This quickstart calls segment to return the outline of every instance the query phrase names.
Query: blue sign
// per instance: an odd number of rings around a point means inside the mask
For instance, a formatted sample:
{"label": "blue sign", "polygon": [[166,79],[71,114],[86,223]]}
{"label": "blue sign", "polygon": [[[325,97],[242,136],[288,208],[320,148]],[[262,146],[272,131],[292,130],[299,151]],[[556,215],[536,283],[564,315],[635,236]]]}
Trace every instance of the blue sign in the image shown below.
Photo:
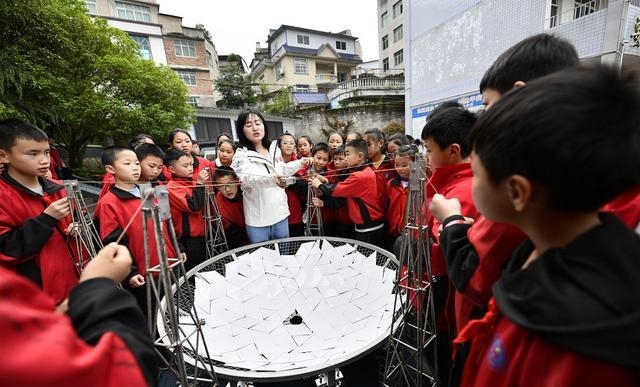
{"label": "blue sign", "polygon": [[437,106],[446,101],[455,101],[459,103],[467,109],[472,111],[476,111],[483,107],[482,99],[482,95],[478,92],[473,92],[465,94],[432,102],[425,104],[412,108],[412,118],[414,119],[428,116],[430,112],[434,110]]}

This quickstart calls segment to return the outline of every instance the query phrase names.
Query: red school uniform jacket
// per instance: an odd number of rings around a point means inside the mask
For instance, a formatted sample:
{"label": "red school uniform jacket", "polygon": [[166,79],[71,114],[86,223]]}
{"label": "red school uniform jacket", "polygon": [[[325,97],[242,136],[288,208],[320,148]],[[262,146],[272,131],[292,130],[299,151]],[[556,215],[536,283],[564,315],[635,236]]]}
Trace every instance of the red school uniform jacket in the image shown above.
{"label": "red school uniform jacket", "polygon": [[482,320],[472,320],[453,343],[471,342],[471,349],[464,368],[462,386],[490,387],[511,386],[624,386],[637,386],[640,379],[640,308],[637,297],[640,292],[640,260],[640,238],[611,214],[600,214],[600,223],[576,238],[565,246],[550,249],[543,253],[525,269],[521,268],[535,247],[527,241],[515,251],[498,282],[493,287],[494,298],[489,302],[489,310]]}
{"label": "red school uniform jacket", "polygon": [[387,209],[386,219],[388,226],[389,232],[393,237],[397,237],[403,232],[405,225],[405,217],[407,193],[407,186],[403,185],[403,181],[400,176],[397,176],[389,181],[387,185],[386,192],[389,199],[389,205]]}
{"label": "red school uniform jacket", "polygon": [[245,231],[246,227],[244,217],[243,202],[241,194],[231,200],[223,196],[219,191],[216,195],[216,199],[223,222],[224,229],[227,230],[233,225]]}
{"label": "red school uniform jacket", "polygon": [[383,223],[385,215],[380,203],[379,196],[377,190],[377,182],[374,171],[368,166],[361,165],[353,170],[349,176],[343,181],[336,184],[321,184],[319,187],[321,192],[325,195],[331,197],[342,197],[347,198],[347,207],[349,215],[351,219],[357,228],[364,229],[376,226]]}
{"label": "red school uniform jacket", "polygon": [[389,198],[386,190],[388,182],[397,176],[397,172],[395,170],[394,161],[390,159],[384,154],[384,159],[377,169],[373,163],[370,164],[371,169],[375,172],[378,193],[380,197],[380,201],[383,208],[386,212],[389,202]]}
{"label": "red school uniform jacket", "polygon": [[527,238],[516,226],[490,221],[480,214],[472,225],[464,224],[451,225],[440,234],[440,244],[446,263],[448,276],[455,290],[455,305],[456,325],[459,332],[470,319],[479,317],[483,313],[492,293],[490,288],[499,277],[505,263],[514,251]]}
{"label": "red school uniform jacket", "polygon": [[[197,178],[200,172],[204,168],[209,168],[210,174],[212,177],[216,167],[216,163],[209,160],[192,154],[193,160],[193,182],[197,181]],[[164,166],[161,174],[162,178],[157,179],[166,182],[173,180],[173,177],[167,166]]]}
{"label": "red school uniform jacket", "polygon": [[28,278],[37,284],[58,303],[67,298],[71,289],[78,281],[78,273],[76,269],[75,244],[63,233],[71,221],[71,216],[58,220],[42,212],[53,202],[66,197],[65,189],[60,183],[46,179],[38,178],[43,190],[43,196],[37,194],[23,186],[10,177],[7,172],[0,176],[0,255],[0,264]]}
{"label": "red school uniform jacket", "polygon": [[145,319],[132,295],[114,286],[113,282],[104,278],[96,278],[81,283],[72,290],[69,297],[69,312],[63,316],[54,312],[55,302],[29,281],[0,267],[0,334],[4,348],[11,349],[0,352],[0,379],[5,386],[55,386],[80,387],[88,385],[99,387],[144,386],[154,384],[157,373],[156,357]]}
{"label": "red school uniform jacket", "polygon": [[[144,249],[145,243],[148,243],[150,256],[150,267],[158,265],[159,258],[156,246],[156,239],[153,230],[153,221],[149,219],[146,226],[149,231],[149,237],[146,242],[143,237],[143,228],[142,215],[139,210],[142,199],[113,185],[106,195],[98,201],[95,210],[95,222],[102,240],[106,244],[116,241],[131,218],[136,217],[119,243],[127,246],[133,258],[132,275],[138,274],[145,275],[147,267],[145,261]],[[176,257],[177,255],[171,243],[165,227],[164,239],[169,257]]]}
{"label": "red school uniform jacket", "polygon": [[202,237],[205,235],[205,221],[204,217],[205,191],[204,185],[196,185],[192,180],[176,179],[168,182],[167,187],[169,195],[170,209],[174,226],[179,238]]}
{"label": "red school uniform jacket", "polygon": [[[470,163],[463,163],[436,168],[426,187],[428,202],[435,193],[443,194],[447,199],[456,198],[460,201],[463,216],[475,218],[479,215],[473,203],[471,187],[472,179],[472,174]],[[430,236],[436,239],[431,248],[431,263],[432,275],[439,276],[443,276],[447,274],[444,259],[437,235],[441,223],[429,213],[428,216],[428,223],[430,227]]]}

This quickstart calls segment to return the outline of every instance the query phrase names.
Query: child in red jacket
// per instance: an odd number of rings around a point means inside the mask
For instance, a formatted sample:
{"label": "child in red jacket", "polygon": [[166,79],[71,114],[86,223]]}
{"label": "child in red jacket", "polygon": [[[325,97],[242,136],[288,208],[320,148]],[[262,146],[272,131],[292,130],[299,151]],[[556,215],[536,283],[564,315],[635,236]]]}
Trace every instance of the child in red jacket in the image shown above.
{"label": "child in red jacket", "polygon": [[[128,148],[114,146],[103,150],[102,161],[107,173],[113,175],[115,183],[96,205],[94,217],[97,228],[101,238],[105,244],[119,240],[119,243],[128,247],[131,253],[133,260],[131,271],[124,284],[134,295],[144,311],[147,312],[147,302],[145,282],[147,267],[145,256],[145,243],[149,246],[149,264],[151,268],[159,264],[158,252],[155,247],[156,243],[152,219],[148,220],[149,239],[145,241],[144,237],[142,217],[139,212],[142,200],[140,190],[136,184],[140,174],[140,166],[136,153]],[[165,228],[164,239],[169,257],[177,257]],[[124,235],[121,234],[130,222],[135,217]]]}
{"label": "child in red jacket", "polygon": [[396,154],[394,159],[395,169],[397,176],[388,182],[386,191],[389,198],[389,205],[387,209],[386,218],[390,235],[394,240],[402,234],[406,223],[405,215],[406,209],[406,203],[411,163],[415,162],[419,155],[418,148],[414,145],[401,145],[395,152]]}
{"label": "child in red jacket", "polygon": [[640,238],[616,217],[599,211],[602,205],[640,183],[640,132],[636,129],[640,118],[640,96],[633,78],[619,76],[615,70],[603,68],[572,68],[529,82],[526,86],[506,94],[481,116],[472,134],[474,179],[473,196],[479,210],[490,220],[514,224],[530,238],[515,251],[493,289],[493,298],[484,319],[470,322],[455,341],[472,340],[471,352],[464,367],[463,386],[602,386],[637,386],[640,366],[640,330],[640,307],[636,298],[640,291]]}
{"label": "child in red jacket", "polygon": [[165,156],[165,165],[172,177],[167,184],[172,220],[179,240],[185,250],[187,257],[184,268],[188,271],[206,260],[207,256],[205,237],[205,221],[204,217],[205,195],[205,184],[210,178],[209,169],[201,169],[194,182],[194,172],[193,157],[188,154],[171,149]]}
{"label": "child in red jacket", "polygon": [[246,245],[249,243],[245,225],[242,194],[238,177],[233,169],[227,166],[219,166],[215,171],[213,177],[214,186],[217,188],[216,200],[222,219],[228,248],[232,249]]}
{"label": "child in red jacket", "polygon": [[71,289],[78,281],[79,272],[82,268],[79,260],[74,253],[76,249],[74,243],[68,236],[71,226],[70,210],[64,187],[56,181],[49,180],[43,177],[49,172],[50,161],[48,137],[46,133],[34,126],[18,120],[0,120],[0,162],[5,163],[5,170],[0,177],[0,261],[2,265],[33,281],[58,303],[67,298]]}
{"label": "child in red jacket", "polygon": [[326,179],[322,180],[320,177],[316,176],[311,183],[312,187],[319,188],[323,197],[342,197],[347,199],[347,206],[349,214],[355,224],[354,228],[356,239],[382,247],[384,240],[384,214],[378,193],[375,172],[365,164],[367,152],[367,143],[363,140],[354,140],[347,144],[345,148],[347,162],[351,172],[347,179],[336,184],[329,184]]}

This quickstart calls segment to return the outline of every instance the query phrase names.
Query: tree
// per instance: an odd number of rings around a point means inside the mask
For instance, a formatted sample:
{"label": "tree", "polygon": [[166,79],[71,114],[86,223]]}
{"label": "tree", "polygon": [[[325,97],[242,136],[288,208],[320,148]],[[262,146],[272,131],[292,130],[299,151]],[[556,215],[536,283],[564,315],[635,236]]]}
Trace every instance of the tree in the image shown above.
{"label": "tree", "polygon": [[84,149],[90,142],[111,137],[122,139],[141,132],[164,138],[171,129],[188,125],[192,111],[186,102],[187,92],[183,83],[172,70],[141,58],[136,45],[126,33],[108,26],[105,20],[98,18],[93,20],[87,15],[84,2],[77,0],[4,0],[0,8],[0,64],[0,117],[18,116],[35,123],[52,133],[58,141],[65,144],[70,155],[70,164],[72,168],[81,166]]}
{"label": "tree", "polygon": [[231,54],[228,58],[229,64],[221,67],[219,77],[215,82],[216,88],[223,96],[222,104],[228,107],[244,107],[248,105],[254,105],[257,99],[250,74],[245,73],[239,63],[235,66],[234,62],[241,62],[241,57],[235,54]]}

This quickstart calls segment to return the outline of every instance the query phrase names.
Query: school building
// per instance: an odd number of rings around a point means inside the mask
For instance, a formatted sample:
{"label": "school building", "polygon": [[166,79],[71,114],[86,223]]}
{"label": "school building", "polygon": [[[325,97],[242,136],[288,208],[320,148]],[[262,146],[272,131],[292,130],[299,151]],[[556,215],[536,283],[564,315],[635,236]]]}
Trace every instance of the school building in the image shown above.
{"label": "school building", "polygon": [[471,110],[479,110],[482,106],[482,99],[478,90],[479,83],[485,71],[499,54],[517,42],[529,36],[544,32],[563,37],[574,44],[582,61],[588,64],[609,63],[625,70],[640,69],[640,0],[450,0],[445,2],[438,0],[405,0],[404,31],[405,46],[404,51],[406,92],[405,99],[405,125],[408,134],[419,137],[427,114],[442,101],[456,99]]}

